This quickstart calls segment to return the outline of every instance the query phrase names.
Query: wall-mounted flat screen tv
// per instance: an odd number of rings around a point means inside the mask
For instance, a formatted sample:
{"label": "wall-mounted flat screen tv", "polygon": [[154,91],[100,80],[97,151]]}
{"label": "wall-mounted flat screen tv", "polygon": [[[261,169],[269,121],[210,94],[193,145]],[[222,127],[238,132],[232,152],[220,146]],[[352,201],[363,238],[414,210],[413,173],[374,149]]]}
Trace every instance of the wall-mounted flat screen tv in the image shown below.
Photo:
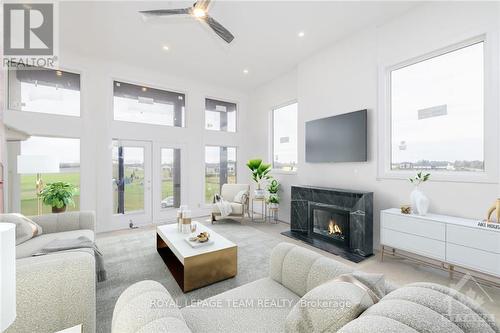
{"label": "wall-mounted flat screen tv", "polygon": [[306,162],[316,163],[323,162],[362,162],[367,161],[367,109],[306,122]]}

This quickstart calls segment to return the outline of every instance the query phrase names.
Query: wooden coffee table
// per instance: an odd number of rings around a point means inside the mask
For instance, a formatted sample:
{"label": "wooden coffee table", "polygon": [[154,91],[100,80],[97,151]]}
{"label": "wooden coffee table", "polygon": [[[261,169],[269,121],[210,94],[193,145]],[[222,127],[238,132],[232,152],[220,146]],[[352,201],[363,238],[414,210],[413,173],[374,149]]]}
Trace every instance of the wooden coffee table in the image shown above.
{"label": "wooden coffee table", "polygon": [[237,272],[237,246],[233,243],[197,221],[197,227],[196,234],[205,231],[210,232],[210,239],[214,242],[198,248],[192,248],[184,239],[190,235],[178,232],[176,224],[163,225],[156,228],[157,232],[157,250],[182,290],[186,292],[226,279],[236,276]]}

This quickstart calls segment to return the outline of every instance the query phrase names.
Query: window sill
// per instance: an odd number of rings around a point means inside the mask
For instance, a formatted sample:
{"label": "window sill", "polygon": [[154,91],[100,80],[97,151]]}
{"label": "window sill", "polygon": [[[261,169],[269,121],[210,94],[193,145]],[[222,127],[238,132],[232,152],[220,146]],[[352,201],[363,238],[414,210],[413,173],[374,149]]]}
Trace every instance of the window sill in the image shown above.
{"label": "window sill", "polygon": [[278,169],[272,169],[271,172],[271,174],[288,175],[297,175],[298,173],[298,171],[289,171]]}
{"label": "window sill", "polygon": [[498,184],[498,178],[493,175],[489,175],[486,171],[484,172],[454,172],[452,173],[429,170],[393,171],[392,170],[379,173],[377,176],[377,180],[404,180],[408,181],[409,177],[414,177],[417,173],[421,171],[430,173],[431,175],[429,182],[443,182],[466,183]]}

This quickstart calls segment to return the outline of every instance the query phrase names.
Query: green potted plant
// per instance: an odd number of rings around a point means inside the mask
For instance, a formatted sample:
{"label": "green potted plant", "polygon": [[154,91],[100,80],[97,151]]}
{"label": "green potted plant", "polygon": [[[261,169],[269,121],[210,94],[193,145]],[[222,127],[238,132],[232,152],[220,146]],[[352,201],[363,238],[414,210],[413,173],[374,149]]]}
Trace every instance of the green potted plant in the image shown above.
{"label": "green potted plant", "polygon": [[40,196],[44,204],[52,207],[52,213],[58,213],[66,211],[66,207],[70,205],[74,207],[75,203],[73,199],[77,189],[74,185],[66,182],[54,182],[46,185],[41,191]]}
{"label": "green potted plant", "polygon": [[267,201],[268,201],[269,208],[273,209],[278,208],[280,200],[278,195],[277,194],[273,194],[269,196]]}
{"label": "green potted plant", "polygon": [[279,188],[280,185],[276,179],[272,179],[272,180],[268,185],[267,189],[269,193],[268,201],[269,207],[270,208],[278,208],[279,202],[279,198],[278,194]]}
{"label": "green potted plant", "polygon": [[272,176],[268,175],[271,170],[271,165],[269,164],[263,163],[262,159],[252,159],[247,162],[247,167],[251,170],[252,174],[252,179],[257,183],[257,188],[254,192],[256,198],[263,198],[265,195],[265,191],[261,187],[261,183],[263,179],[270,179]]}

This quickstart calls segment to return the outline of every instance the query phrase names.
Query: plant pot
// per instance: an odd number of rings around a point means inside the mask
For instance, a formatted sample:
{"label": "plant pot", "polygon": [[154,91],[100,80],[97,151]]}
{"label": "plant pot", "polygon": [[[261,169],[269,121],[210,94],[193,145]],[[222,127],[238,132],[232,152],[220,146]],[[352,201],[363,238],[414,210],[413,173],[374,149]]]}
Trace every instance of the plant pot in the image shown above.
{"label": "plant pot", "polygon": [[277,209],[279,206],[279,204],[277,203],[269,203],[268,206],[270,209]]}
{"label": "plant pot", "polygon": [[266,191],[262,189],[258,189],[254,190],[254,198],[256,199],[260,199],[265,197]]}
{"label": "plant pot", "polygon": [[419,215],[426,215],[428,211],[430,202],[426,195],[417,187],[415,187],[415,188],[411,193],[411,203],[414,214],[415,213]]}
{"label": "plant pot", "polygon": [[67,207],[65,206],[64,206],[60,208],[54,207],[52,207],[52,213],[60,213],[65,212]]}

